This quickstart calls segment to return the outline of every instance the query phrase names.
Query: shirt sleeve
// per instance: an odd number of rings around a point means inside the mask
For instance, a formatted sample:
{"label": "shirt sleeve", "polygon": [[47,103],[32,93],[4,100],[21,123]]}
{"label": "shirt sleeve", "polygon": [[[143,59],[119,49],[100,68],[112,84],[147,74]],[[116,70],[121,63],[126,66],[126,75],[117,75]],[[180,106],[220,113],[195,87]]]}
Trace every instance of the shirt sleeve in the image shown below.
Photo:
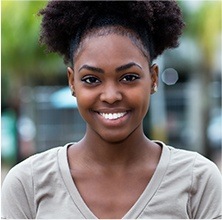
{"label": "shirt sleeve", "polygon": [[27,159],[14,167],[10,170],[4,181],[2,186],[1,205],[1,218],[6,219],[31,219],[35,218],[34,213],[34,201],[33,186],[33,182],[31,172],[31,168],[30,159]]}
{"label": "shirt sleeve", "polygon": [[193,169],[193,176],[192,185],[190,193],[190,206],[191,218],[196,219],[220,219],[222,215],[221,207],[222,201],[222,179],[221,174],[219,170],[215,164],[201,155],[197,154]]}

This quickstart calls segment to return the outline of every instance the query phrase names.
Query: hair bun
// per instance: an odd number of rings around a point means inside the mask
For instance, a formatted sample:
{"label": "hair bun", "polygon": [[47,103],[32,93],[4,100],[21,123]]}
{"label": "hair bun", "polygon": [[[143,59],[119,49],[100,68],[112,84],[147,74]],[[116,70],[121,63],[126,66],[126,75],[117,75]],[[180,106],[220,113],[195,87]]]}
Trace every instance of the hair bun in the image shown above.
{"label": "hair bun", "polygon": [[153,40],[154,58],[161,54],[165,49],[179,46],[178,45],[178,39],[182,32],[184,25],[180,9],[175,1],[49,1],[45,8],[38,13],[43,16],[41,25],[40,40],[41,43],[46,45],[49,52],[56,52],[64,56],[65,61],[69,61],[69,49],[71,40],[76,36],[80,27],[88,24],[88,26],[97,18],[104,15],[117,16],[124,18],[129,24],[142,27],[149,31]]}

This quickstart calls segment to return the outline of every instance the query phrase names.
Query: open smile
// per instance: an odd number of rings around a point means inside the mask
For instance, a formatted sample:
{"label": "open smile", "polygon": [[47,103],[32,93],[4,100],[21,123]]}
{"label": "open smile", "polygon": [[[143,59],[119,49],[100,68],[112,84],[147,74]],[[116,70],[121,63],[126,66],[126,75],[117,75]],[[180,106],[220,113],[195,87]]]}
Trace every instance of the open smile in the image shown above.
{"label": "open smile", "polygon": [[126,110],[125,112],[111,113],[100,113],[99,111],[99,114],[103,117],[108,120],[115,120],[123,117],[127,114]]}
{"label": "open smile", "polygon": [[100,119],[102,123],[103,123],[107,126],[119,126],[125,123],[129,118],[131,110],[124,108],[120,108],[122,109],[103,109],[93,110],[94,113],[99,116],[98,119]]}

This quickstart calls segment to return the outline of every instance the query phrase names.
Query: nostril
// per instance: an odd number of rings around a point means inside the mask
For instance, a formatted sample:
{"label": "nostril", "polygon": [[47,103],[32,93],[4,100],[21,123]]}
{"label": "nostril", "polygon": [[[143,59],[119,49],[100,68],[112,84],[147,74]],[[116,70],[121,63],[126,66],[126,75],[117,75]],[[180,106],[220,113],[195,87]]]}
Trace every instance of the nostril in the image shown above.
{"label": "nostril", "polygon": [[104,91],[100,96],[100,100],[104,102],[110,103],[111,104],[117,101],[118,101],[122,100],[122,96],[121,92],[117,91]]}

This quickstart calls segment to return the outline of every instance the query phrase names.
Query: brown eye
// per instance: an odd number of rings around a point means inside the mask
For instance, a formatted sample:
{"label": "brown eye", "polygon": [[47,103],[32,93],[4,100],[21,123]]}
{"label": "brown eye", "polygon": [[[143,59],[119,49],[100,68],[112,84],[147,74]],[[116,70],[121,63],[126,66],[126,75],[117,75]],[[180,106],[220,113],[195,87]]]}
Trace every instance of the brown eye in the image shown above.
{"label": "brown eye", "polygon": [[100,82],[101,81],[97,78],[93,76],[87,76],[83,78],[82,77],[81,81],[84,82],[88,84],[96,84]]}
{"label": "brown eye", "polygon": [[124,76],[121,80],[125,82],[131,82],[136,80],[140,78],[138,75],[134,74],[128,74]]}

